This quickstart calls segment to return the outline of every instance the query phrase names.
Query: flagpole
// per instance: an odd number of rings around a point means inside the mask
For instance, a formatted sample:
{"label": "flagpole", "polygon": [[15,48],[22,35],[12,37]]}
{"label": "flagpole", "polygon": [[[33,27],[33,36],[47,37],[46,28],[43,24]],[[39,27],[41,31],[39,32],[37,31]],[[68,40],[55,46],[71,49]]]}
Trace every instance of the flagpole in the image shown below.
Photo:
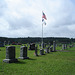
{"label": "flagpole", "polygon": [[[43,23],[42,24],[42,41],[41,46],[43,50]],[[46,16],[42,10],[42,15],[43,13],[42,18],[42,23],[44,20],[45,18],[47,20]],[[44,21],[45,25],[47,24],[45,23]]]}
{"label": "flagpole", "polygon": [[42,25],[42,50],[43,48],[43,23]]}

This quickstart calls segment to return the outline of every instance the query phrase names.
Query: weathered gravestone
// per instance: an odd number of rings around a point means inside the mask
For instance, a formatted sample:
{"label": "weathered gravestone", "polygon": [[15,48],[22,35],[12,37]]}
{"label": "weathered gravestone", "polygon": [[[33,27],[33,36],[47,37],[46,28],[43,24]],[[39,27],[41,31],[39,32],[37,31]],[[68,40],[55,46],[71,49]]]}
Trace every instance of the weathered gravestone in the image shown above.
{"label": "weathered gravestone", "polygon": [[8,41],[8,45],[10,45],[10,41]]}
{"label": "weathered gravestone", "polygon": [[13,46],[7,46],[6,49],[6,59],[3,60],[3,62],[10,63],[14,63],[19,61],[15,58],[15,47]]}
{"label": "weathered gravestone", "polygon": [[6,41],[4,41],[4,47],[6,45]]}
{"label": "weathered gravestone", "polygon": [[44,44],[44,48],[45,48],[47,44],[45,42]]}
{"label": "weathered gravestone", "polygon": [[53,52],[57,51],[56,50],[56,43],[57,42],[53,41]]}
{"label": "weathered gravestone", "polygon": [[35,50],[35,45],[36,44],[32,43],[31,42],[29,50]]}
{"label": "weathered gravestone", "polygon": [[35,47],[35,56],[38,56],[37,49],[37,47]]}
{"label": "weathered gravestone", "polygon": [[49,48],[48,46],[45,50],[45,53],[49,53]]}
{"label": "weathered gravestone", "polygon": [[47,44],[50,46],[51,46],[51,43]]}
{"label": "weathered gravestone", "polygon": [[69,48],[72,48],[72,45],[69,45]]}
{"label": "weathered gravestone", "polygon": [[65,44],[62,44],[62,50],[65,50]]}
{"label": "weathered gravestone", "polygon": [[27,47],[23,46],[21,46],[20,51],[20,55],[19,59],[29,59],[29,57],[27,57]]}
{"label": "weathered gravestone", "polygon": [[40,49],[40,55],[45,55],[44,52],[44,50],[42,49]]}
{"label": "weathered gravestone", "polygon": [[72,47],[74,47],[74,44],[72,44]]}
{"label": "weathered gravestone", "polygon": [[41,47],[41,44],[39,44],[39,47]]}
{"label": "weathered gravestone", "polygon": [[53,52],[53,47],[50,47],[50,52]]}
{"label": "weathered gravestone", "polygon": [[67,49],[67,44],[65,44],[65,49]]}
{"label": "weathered gravestone", "polygon": [[56,46],[57,48],[57,43]]}

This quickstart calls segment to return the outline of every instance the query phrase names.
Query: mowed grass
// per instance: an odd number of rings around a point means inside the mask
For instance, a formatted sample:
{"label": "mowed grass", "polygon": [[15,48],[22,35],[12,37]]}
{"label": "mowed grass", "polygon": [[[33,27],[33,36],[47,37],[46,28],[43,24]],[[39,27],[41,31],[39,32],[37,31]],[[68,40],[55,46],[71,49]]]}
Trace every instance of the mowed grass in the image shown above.
{"label": "mowed grass", "polygon": [[[22,46],[18,45],[14,47],[16,47],[16,57],[18,60],[20,62],[14,63],[9,63],[11,64],[7,63],[5,63],[4,64],[3,59],[5,59],[6,53],[6,49],[5,47],[1,47],[0,50],[1,48],[0,55],[0,75],[75,75],[75,48],[73,47],[74,48],[69,48],[63,51],[58,51],[60,50],[61,50],[61,46],[60,49],[58,46],[57,49],[59,50],[56,52],[51,52],[47,54],[43,55],[41,55],[37,57],[34,55],[34,51],[32,51],[28,50],[28,57],[31,59],[27,59],[23,60],[17,58],[21,55],[20,54],[20,47]],[[39,48],[38,50],[38,55],[39,53]]]}

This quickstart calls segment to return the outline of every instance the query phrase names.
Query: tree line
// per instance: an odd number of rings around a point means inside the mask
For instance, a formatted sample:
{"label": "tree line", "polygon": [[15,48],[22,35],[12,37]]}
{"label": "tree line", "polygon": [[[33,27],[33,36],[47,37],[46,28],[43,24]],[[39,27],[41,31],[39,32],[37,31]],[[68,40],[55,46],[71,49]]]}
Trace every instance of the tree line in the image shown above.
{"label": "tree line", "polygon": [[[28,43],[32,43],[41,42],[42,40],[42,38],[40,37],[26,37],[14,38],[2,37],[0,37],[0,42],[4,42],[4,41],[8,42],[9,41],[11,43],[15,42],[16,43],[20,42],[21,43],[23,44]],[[51,42],[56,41],[58,43],[70,43],[75,42],[75,38],[71,38],[61,37],[44,37],[43,40],[45,43],[53,43]]]}

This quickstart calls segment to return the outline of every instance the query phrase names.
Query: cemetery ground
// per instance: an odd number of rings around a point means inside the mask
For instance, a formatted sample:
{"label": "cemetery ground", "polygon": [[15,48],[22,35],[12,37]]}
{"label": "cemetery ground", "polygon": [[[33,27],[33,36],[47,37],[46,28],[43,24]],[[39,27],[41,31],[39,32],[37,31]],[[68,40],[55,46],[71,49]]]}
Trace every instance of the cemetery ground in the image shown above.
{"label": "cemetery ground", "polygon": [[[15,55],[16,53],[16,59],[17,57],[18,61],[17,63],[7,63],[3,62],[3,58],[4,60],[6,56],[6,47],[0,47],[0,75],[75,75],[75,47],[69,48],[65,50],[61,50],[61,47],[58,47],[55,49],[59,51],[47,53],[45,55],[35,56],[34,54],[34,50],[30,51],[32,50],[28,50],[28,57],[31,59],[24,59],[26,60],[18,59],[18,58],[20,55],[20,47],[22,46],[18,45],[13,45],[16,47],[16,51]],[[38,50],[38,55],[39,53],[39,48]]]}

